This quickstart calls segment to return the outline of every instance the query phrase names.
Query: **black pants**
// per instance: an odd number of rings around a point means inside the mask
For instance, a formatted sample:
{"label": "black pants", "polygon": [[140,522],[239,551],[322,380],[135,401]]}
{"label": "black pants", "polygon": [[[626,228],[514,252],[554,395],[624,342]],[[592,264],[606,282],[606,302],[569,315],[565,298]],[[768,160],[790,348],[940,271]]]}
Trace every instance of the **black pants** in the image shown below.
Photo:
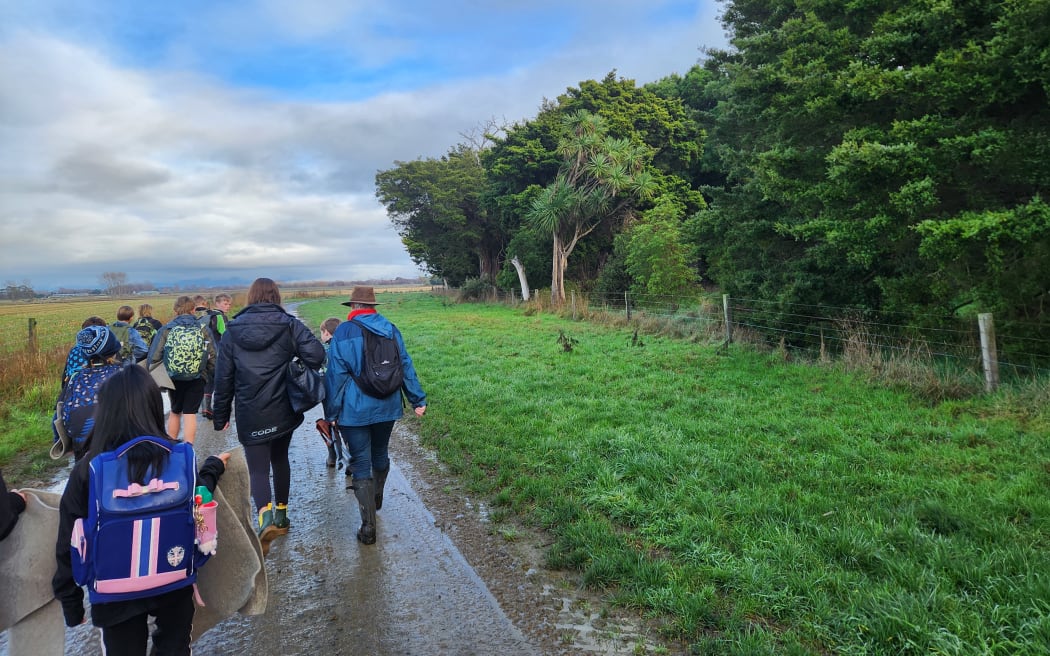
{"label": "black pants", "polygon": [[194,609],[192,586],[151,599],[146,605],[146,611],[120,623],[102,628],[102,640],[106,656],[146,656],[149,616],[155,617],[156,629],[153,634],[154,653],[158,656],[188,656],[190,652],[190,642]]}

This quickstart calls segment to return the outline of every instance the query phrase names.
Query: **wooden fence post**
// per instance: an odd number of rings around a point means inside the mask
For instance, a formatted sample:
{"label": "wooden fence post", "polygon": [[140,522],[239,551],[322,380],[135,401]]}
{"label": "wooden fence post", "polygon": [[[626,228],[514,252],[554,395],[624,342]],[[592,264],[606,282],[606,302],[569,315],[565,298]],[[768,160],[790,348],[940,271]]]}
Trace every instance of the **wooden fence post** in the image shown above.
{"label": "wooden fence post", "polygon": [[573,321],[577,321],[576,304],[575,292],[574,289],[571,293],[571,299],[572,317]]}
{"label": "wooden fence post", "polygon": [[28,318],[28,339],[27,348],[30,353],[36,353],[38,347],[36,331],[37,321],[35,318]]}
{"label": "wooden fence post", "polygon": [[724,294],[723,297],[724,323],[725,321],[726,341],[727,344],[732,343],[732,316],[730,302],[730,298],[728,294]]}
{"label": "wooden fence post", "polygon": [[993,317],[992,313],[983,313],[978,315],[983,367],[986,392],[993,392],[999,387],[999,374],[997,358],[997,349]]}
{"label": "wooden fence post", "polygon": [[631,313],[629,301],[628,293],[626,290],[624,294],[625,299],[625,303],[626,315],[627,320],[630,321],[631,317]]}

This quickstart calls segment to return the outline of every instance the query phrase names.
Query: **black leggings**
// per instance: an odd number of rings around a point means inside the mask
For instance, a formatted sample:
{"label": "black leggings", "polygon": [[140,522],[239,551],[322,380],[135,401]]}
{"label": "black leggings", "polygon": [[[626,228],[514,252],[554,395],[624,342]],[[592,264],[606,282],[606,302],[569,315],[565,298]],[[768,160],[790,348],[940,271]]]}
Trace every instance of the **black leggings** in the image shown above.
{"label": "black leggings", "polygon": [[[284,437],[274,439],[267,443],[245,446],[244,450],[250,478],[251,495],[259,511],[274,500],[279,504],[287,504],[290,491],[290,474],[289,449],[291,438],[291,434]],[[272,470],[273,494],[271,497],[270,475]]]}

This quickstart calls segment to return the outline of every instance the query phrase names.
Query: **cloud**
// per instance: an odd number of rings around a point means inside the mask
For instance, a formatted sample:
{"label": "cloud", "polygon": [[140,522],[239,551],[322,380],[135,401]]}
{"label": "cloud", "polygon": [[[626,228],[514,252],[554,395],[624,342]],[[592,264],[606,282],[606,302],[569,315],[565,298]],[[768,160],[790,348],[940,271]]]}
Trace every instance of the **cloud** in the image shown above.
{"label": "cloud", "polygon": [[[356,279],[419,274],[374,196],[374,175],[400,161],[440,156],[488,119],[516,122],[534,116],[541,103],[586,79],[599,79],[613,69],[642,83],[688,69],[700,55],[698,48],[721,39],[707,3],[550,2],[490,3],[462,0],[440,5],[427,2],[195,2],[165,23],[138,4],[70,2],[59,12],[44,0],[1,9],[0,13],[0,136],[6,153],[0,164],[0,277],[31,281],[39,287],[95,283],[103,270],[126,270],[130,279],[159,281],[237,273],[245,277]],[[286,53],[297,53],[304,66],[298,75],[267,77],[265,66]]]}

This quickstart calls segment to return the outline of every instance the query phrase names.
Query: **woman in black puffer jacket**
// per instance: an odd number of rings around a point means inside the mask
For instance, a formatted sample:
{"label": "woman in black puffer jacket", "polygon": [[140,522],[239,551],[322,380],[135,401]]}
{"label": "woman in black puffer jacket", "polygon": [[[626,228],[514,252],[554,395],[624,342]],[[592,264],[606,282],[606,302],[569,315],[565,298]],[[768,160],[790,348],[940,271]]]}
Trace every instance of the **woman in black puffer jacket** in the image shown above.
{"label": "woman in black puffer jacket", "polygon": [[[303,414],[292,411],[286,390],[286,366],[296,356],[308,367],[318,370],[326,355],[321,343],[304,324],[283,309],[278,285],[270,278],[257,278],[248,291],[247,305],[229,324],[219,347],[213,396],[213,422],[216,430],[223,430],[228,426],[232,404],[236,402],[238,439],[244,447],[250,478],[251,493],[258,511],[258,532],[265,556],[273,539],[287,532],[290,525],[287,506],[290,492],[290,467],[288,453],[292,433],[304,420]],[[271,469],[274,490],[271,495]]]}

